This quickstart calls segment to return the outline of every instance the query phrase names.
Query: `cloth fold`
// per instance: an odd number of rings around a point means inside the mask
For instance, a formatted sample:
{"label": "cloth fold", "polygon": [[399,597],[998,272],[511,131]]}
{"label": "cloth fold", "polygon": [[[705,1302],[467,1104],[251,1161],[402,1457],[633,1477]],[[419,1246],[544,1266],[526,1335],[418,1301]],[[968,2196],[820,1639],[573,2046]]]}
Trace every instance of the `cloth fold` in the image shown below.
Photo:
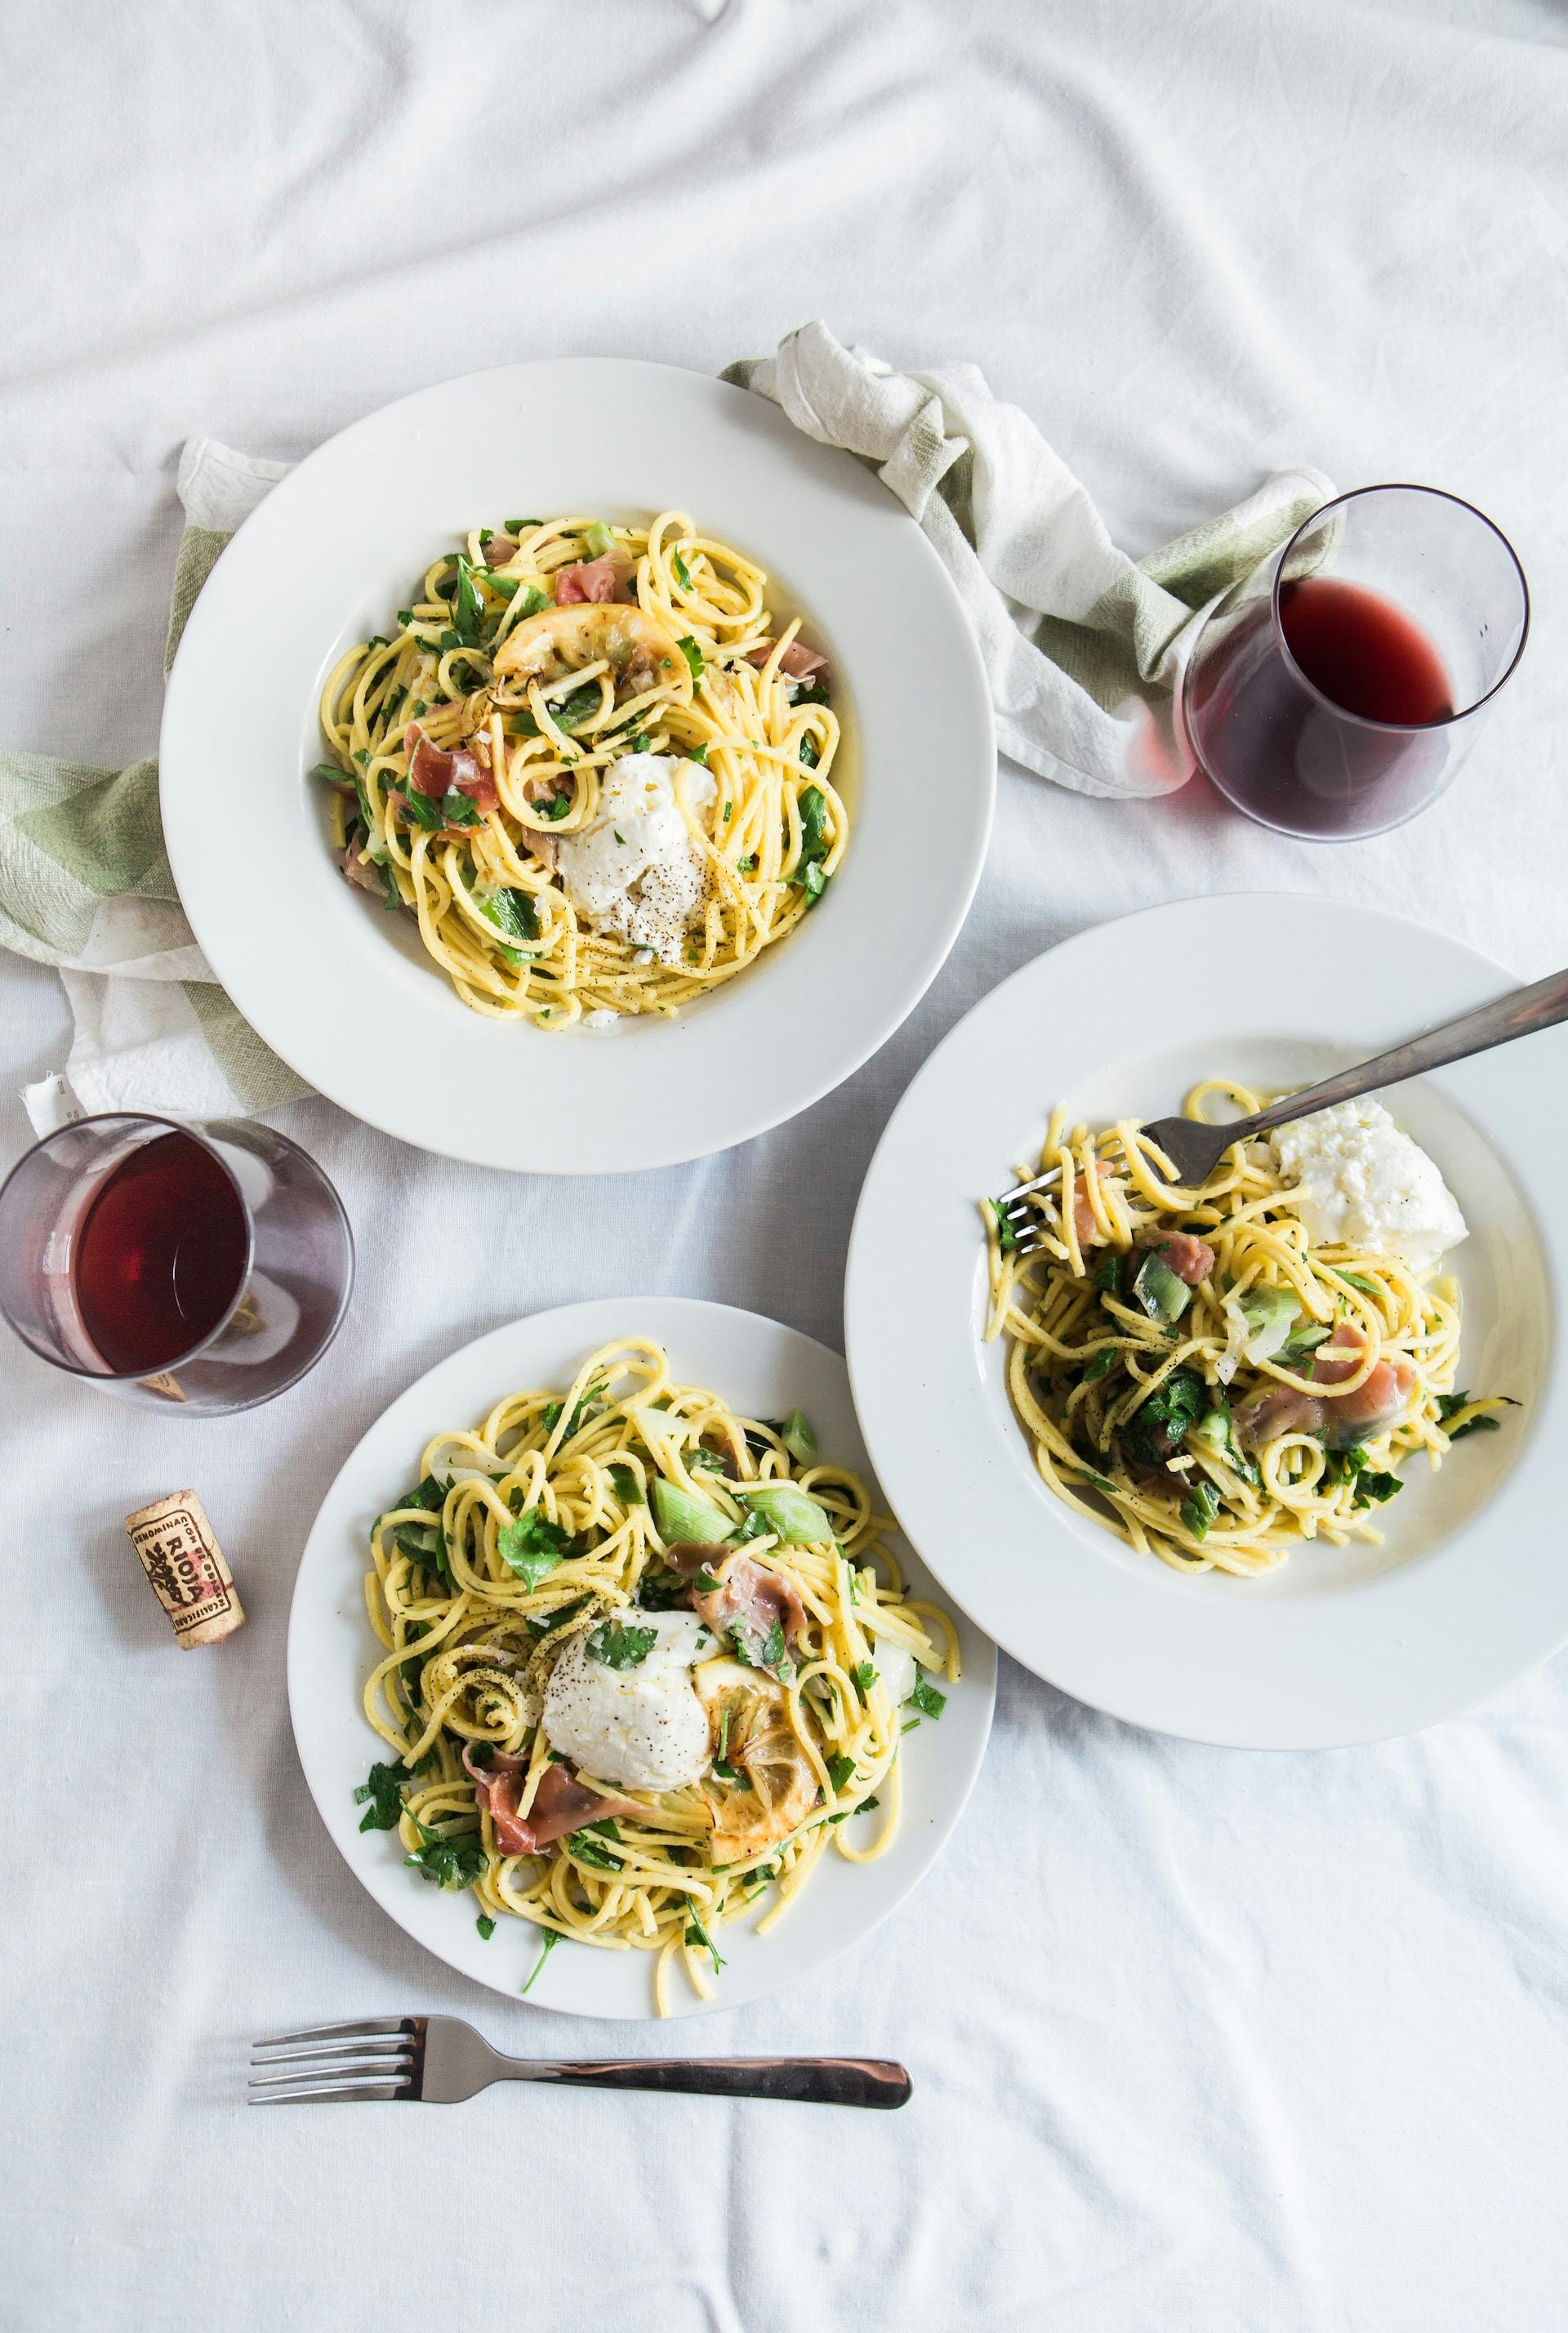
{"label": "cloth fold", "polygon": [[[964,363],[900,374],[814,322],[788,335],[773,358],[733,363],[723,377],[778,403],[798,429],[867,461],[923,529],[957,587],[985,660],[1002,750],[1031,771],[1092,796],[1135,798],[1169,792],[1188,777],[1171,717],[1181,665],[1206,606],[1273,552],[1336,490],[1310,468],[1275,474],[1244,502],[1137,562],[1114,547],[1088,494],[1022,411],[994,398],[979,369]],[[157,763],[144,759],[120,772],[0,753],[0,944],[60,970],[75,1021],[65,1066],[23,1094],[38,1133],[94,1110],[144,1109],[186,1116],[240,1115],[267,1109],[310,1091],[238,1014],[198,949],[177,900],[159,824]],[[185,446],[177,482],[186,521],[174,581],[165,664],[167,673],[196,598],[230,535],[288,469],[200,437]]]}
{"label": "cloth fold", "polygon": [[986,662],[1001,750],[1025,766],[1073,790],[1104,797],[1144,797],[1174,790],[1190,775],[1171,718],[1180,672],[1203,613],[1215,598],[1267,558],[1337,490],[1324,475],[1309,467],[1273,474],[1246,500],[1136,562],[1114,546],[1090,496],[1023,411],[995,398],[979,368],[964,363],[900,374],[859,348],[846,349],[821,321],[790,332],[772,358],[733,363],[722,377],[776,401],[798,429],[865,459],[921,525],[956,584]]}

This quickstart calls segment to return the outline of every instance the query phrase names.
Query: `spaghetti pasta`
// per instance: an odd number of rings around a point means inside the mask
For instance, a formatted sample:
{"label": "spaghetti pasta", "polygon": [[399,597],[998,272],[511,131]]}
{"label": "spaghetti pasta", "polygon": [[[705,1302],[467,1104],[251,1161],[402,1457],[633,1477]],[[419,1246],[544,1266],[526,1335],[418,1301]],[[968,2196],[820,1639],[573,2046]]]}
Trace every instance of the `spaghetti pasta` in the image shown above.
{"label": "spaghetti pasta", "polygon": [[[504,529],[480,528],[430,566],[392,633],[356,645],[331,669],[321,697],[320,722],[332,758],[319,772],[335,789],[334,833],[349,878],[416,917],[423,946],[472,1010],[556,1032],[594,1016],[673,1014],[739,973],[794,928],[819,898],[842,860],[849,821],[833,775],[842,736],[827,696],[826,658],[800,642],[798,618],[774,632],[764,570],[671,510],[644,527],[611,527],[581,516],[509,520]],[[672,773],[669,798],[684,827],[683,891],[668,946],[587,908],[561,871],[562,848],[592,834],[600,805],[635,753]]]}
{"label": "spaghetti pasta", "polygon": [[[365,1685],[364,1710],[397,1763],[372,1770],[368,1824],[398,1828],[409,1861],[444,1886],[474,1888],[483,1934],[505,1916],[598,1947],[652,1952],[660,2012],[675,1964],[709,1998],[720,1929],[757,1906],[766,1929],[787,1912],[829,1845],[853,1863],[884,1855],[899,1829],[902,1714],[881,1672],[903,1669],[921,1713],[940,1715],[943,1699],[923,1673],[960,1674],[957,1634],[939,1608],[910,1599],[863,1480],[816,1454],[805,1420],[763,1421],[736,1416],[715,1393],[672,1382],[664,1349],[635,1336],[592,1353],[565,1391],[508,1394],[473,1430],[443,1431],[425,1448],[419,1486],[375,1522],[365,1597],[382,1654]],[[559,1671],[602,1663],[605,1695],[647,1656],[666,1611],[708,1643],[675,1685],[684,1723],[700,1702],[702,1751],[692,1778],[664,1790],[628,1787],[572,1765],[551,1738]],[[694,1549],[661,1527],[672,1515],[710,1514],[723,1541]],[[743,1589],[763,1612],[789,1613],[766,1636],[724,1620]],[[854,1818],[880,1817],[869,1837]]]}
{"label": "spaghetti pasta", "polygon": [[[1435,1471],[1460,1435],[1494,1426],[1506,1399],[1456,1393],[1461,1300],[1452,1278],[1415,1272],[1396,1255],[1351,1244],[1314,1246],[1263,1139],[1236,1144],[1201,1189],[1180,1188],[1168,1158],[1128,1119],[1097,1134],[1054,1112],[1037,1169],[1061,1167],[1060,1185],[1034,1195],[1043,1246],[1022,1257],[998,1206],[986,1205],[991,1282],[987,1338],[1006,1339],[1008,1390],[1044,1480],[1058,1496],[1175,1570],[1255,1576],[1276,1568],[1304,1541],[1381,1542],[1376,1510],[1401,1490],[1400,1463],[1422,1453]],[[1216,1078],[1193,1089],[1183,1109],[1197,1118],[1218,1099],[1228,1116],[1255,1113],[1268,1098]]]}

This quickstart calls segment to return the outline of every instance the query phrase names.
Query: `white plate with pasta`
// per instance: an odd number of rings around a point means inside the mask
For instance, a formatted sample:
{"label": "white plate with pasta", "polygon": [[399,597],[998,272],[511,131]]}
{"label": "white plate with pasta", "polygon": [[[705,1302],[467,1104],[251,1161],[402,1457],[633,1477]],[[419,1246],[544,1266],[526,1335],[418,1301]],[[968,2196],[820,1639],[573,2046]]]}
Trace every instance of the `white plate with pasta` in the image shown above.
{"label": "white plate with pasta", "polygon": [[[1512,976],[1442,935],[1374,911],[1300,898],[1244,897],[1180,902],[1087,932],[1026,966],[976,1008],[929,1061],[888,1127],[863,1190],[850,1252],[845,1319],[856,1405],[877,1473],[942,1585],[1017,1657],[1076,1696],[1131,1722],[1208,1742],[1257,1747],[1329,1746],[1404,1733],[1467,1707],[1568,1641],[1568,1571],[1542,1556],[1558,1531],[1553,1423],[1565,1424],[1553,1358],[1564,1260],[1558,1193],[1564,1121],[1551,1033],[1388,1091],[1380,1109],[1233,1152],[1201,1191],[1171,1191],[1135,1128],[1183,1105],[1223,1119],[1506,991]],[[1042,1253],[1027,1263],[1005,1252],[990,1200],[1043,1164],[1066,1166],[1066,1194],[1041,1197]]]}
{"label": "white plate with pasta", "polygon": [[660,1299],[576,1304],[510,1324],[451,1356],[398,1397],[349,1456],[315,1520],[296,1584],[288,1643],[290,1705],[304,1774],[328,1830],[361,1884],[400,1926],[454,1968],[505,1995],[598,2016],[679,2015],[739,2004],[794,1981],[869,1933],[930,1867],[962,1812],[988,1740],[997,1674],[994,1648],[968,1620],[932,1603],[928,1576],[879,1507],[839,1357],[779,1323],[709,1302]]}
{"label": "white plate with pasta", "polygon": [[487,1166],[566,1174],[668,1165],[734,1144],[801,1110],[852,1072],[903,1022],[950,950],[979,879],[994,798],[994,741],[983,670],[955,592],[919,528],[859,463],[803,437],[770,404],[723,383],[655,364],[564,360],[509,367],[425,389],[343,431],[279,485],[236,534],[201,594],[180,644],[165,706],[160,783],[165,830],[180,898],[213,968],[248,1020],[301,1077],[362,1118],[419,1146]]}

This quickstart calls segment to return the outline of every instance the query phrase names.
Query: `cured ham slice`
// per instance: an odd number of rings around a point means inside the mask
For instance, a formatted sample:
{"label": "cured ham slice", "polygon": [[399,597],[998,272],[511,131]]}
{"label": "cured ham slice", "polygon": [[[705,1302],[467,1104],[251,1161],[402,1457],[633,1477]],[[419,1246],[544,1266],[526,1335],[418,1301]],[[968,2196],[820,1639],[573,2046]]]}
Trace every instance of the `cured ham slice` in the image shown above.
{"label": "cured ham slice", "polygon": [[555,582],[556,605],[562,607],[580,603],[602,604],[617,600],[630,602],[634,596],[630,582],[635,571],[635,563],[623,555],[608,552],[594,561],[582,562],[557,571]]}
{"label": "cured ham slice", "polygon": [[518,1805],[529,1761],[527,1756],[495,1752],[488,1767],[475,1767],[466,1746],[463,1754],[464,1767],[474,1781],[476,1803],[491,1815],[498,1847],[503,1854],[534,1854],[589,1822],[639,1811],[630,1801],[605,1795],[580,1782],[569,1764],[551,1762],[540,1776],[528,1816],[519,1816]]}
{"label": "cured ham slice", "polygon": [[[824,653],[813,650],[796,638],[785,648],[779,659],[779,671],[789,678],[809,682],[827,673],[828,659]],[[760,669],[765,667],[773,651],[773,645],[770,641],[750,652],[747,660]]]}
{"label": "cured ham slice", "polygon": [[1214,1249],[1205,1241],[1192,1234],[1179,1232],[1167,1234],[1143,1237],[1139,1243],[1140,1248],[1157,1254],[1173,1273],[1190,1286],[1197,1286],[1212,1272],[1216,1258]]}
{"label": "cured ham slice", "polygon": [[496,808],[500,797],[481,740],[448,751],[436,747],[417,722],[410,722],[404,731],[403,744],[408,761],[407,785],[429,799],[441,800],[452,790],[466,795],[483,813]]}
{"label": "cured ham slice", "polygon": [[[717,1589],[693,1597],[693,1608],[719,1637],[733,1639],[731,1632],[739,1629],[749,1657],[757,1658],[777,1623],[780,1625],[787,1646],[804,1631],[807,1615],[800,1597],[791,1583],[743,1554],[731,1551],[724,1558]],[[703,1551],[709,1557],[719,1551]]]}
{"label": "cured ham slice", "polygon": [[[1091,1199],[1081,1177],[1076,1179],[1073,1209],[1074,1227],[1079,1249],[1104,1243],[1105,1236],[1095,1215]],[[1096,1176],[1103,1181],[1112,1171],[1108,1162],[1096,1160],[1095,1164]]]}
{"label": "cured ham slice", "polygon": [[1354,1323],[1343,1320],[1327,1343],[1315,1356],[1310,1373],[1313,1383],[1326,1388],[1321,1397],[1281,1385],[1253,1396],[1235,1411],[1235,1432],[1244,1449],[1256,1450],[1288,1433],[1318,1434],[1330,1449],[1343,1449],[1364,1440],[1396,1422],[1407,1409],[1417,1381],[1416,1368],[1404,1355],[1379,1359],[1362,1384],[1342,1396],[1328,1390],[1357,1375],[1367,1348],[1364,1332]]}

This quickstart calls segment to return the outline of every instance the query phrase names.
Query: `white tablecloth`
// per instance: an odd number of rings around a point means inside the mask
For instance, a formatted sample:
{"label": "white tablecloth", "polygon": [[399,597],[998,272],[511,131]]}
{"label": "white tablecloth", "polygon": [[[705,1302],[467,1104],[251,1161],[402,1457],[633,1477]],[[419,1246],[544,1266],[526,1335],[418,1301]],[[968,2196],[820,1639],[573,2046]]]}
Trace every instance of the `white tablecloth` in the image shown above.
{"label": "white tablecloth", "polygon": [[[851,1085],[781,1132],[693,1168],[590,1187],[481,1174],[398,1147],[317,1101],[282,1115],[339,1183],[360,1237],[353,1316],[320,1371],[274,1407],[226,1424],[135,1416],[4,1344],[6,1790],[1,2323],[16,2328],[513,2326],[705,2333],[1069,2326],[1085,2333],[1442,2333],[1563,2323],[1568,2241],[1562,2204],[1568,2057],[1568,1665],[1558,1661],[1468,1718],[1391,1747],[1317,1757],[1219,1753],[1130,1732],[1007,1667],[991,1754],[959,1838],[904,1913],[806,1992],[635,2040],[651,2050],[878,2051],[908,2059],[916,2098],[897,2117],[500,2090],[462,2110],[245,2113],[236,2105],[246,2036],[342,2014],[450,2008],[518,2050],[624,2049],[629,2037],[470,1992],[384,1921],[328,1847],[296,1768],[283,1702],[284,1616],[304,1530],[339,1459],[392,1392],[455,1344],[517,1312],[591,1293],[679,1290],[751,1305],[837,1342],[844,1245],[859,1177],[891,1106],[937,1038],[998,979],[1061,936],[1129,907],[1204,889],[1322,889],[1424,915],[1532,975],[1564,962],[1564,248],[1568,242],[1568,67],[1561,12],[1519,0],[1171,7],[1168,0],[836,5],[294,0],[206,9],[65,0],[12,20],[2,95],[10,197],[0,226],[4,721],[7,743],[113,764],[154,746],[180,440],[192,429],[289,457],[371,407],[438,376],[526,355],[616,351],[713,369],[815,312],[895,360],[970,358],[1037,418],[1139,551],[1300,459],[1343,480],[1430,479],[1476,499],[1517,543],[1536,592],[1537,638],[1457,792],[1415,827],[1378,842],[1314,850],[1244,826],[1199,786],[1141,809],[1077,800],[1005,769],[990,871],[956,954],[911,1023]],[[128,1509],[190,1481],[206,1498],[252,1617],[225,1649],[178,1654],[119,1527]],[[0,960],[0,1136],[7,1161],[27,1138],[13,1089],[61,1059],[66,1016],[51,975]]]}

